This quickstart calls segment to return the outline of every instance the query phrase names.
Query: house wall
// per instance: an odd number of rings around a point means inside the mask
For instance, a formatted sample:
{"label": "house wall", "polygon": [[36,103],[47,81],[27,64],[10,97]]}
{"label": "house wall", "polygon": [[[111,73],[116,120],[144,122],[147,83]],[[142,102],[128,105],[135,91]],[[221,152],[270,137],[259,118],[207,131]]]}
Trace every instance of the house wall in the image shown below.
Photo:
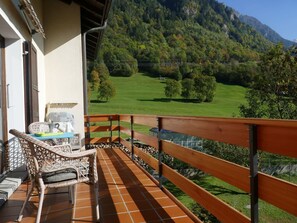
{"label": "house wall", "polygon": [[80,133],[81,137],[84,135],[83,110],[83,93],[82,58],[80,20],[80,9],[78,5],[74,4],[69,5],[59,1],[45,0],[43,5],[44,17],[44,27],[46,35],[45,48],[45,83],[46,103],[77,103],[77,105],[72,108],[60,109],[54,109],[50,111],[66,111],[73,114],[75,119],[75,131]]}
{"label": "house wall", "polygon": [[[45,87],[44,57],[43,53],[44,39],[40,34],[31,35],[25,23],[13,3],[17,4],[16,0],[12,1],[8,1],[0,1],[0,33],[5,39],[5,59],[6,81],[9,86],[8,89],[8,99],[10,104],[8,108],[8,129],[15,128],[21,131],[25,131],[25,120],[24,89],[23,66],[23,54],[22,45],[24,41],[31,41],[37,52],[37,57],[38,81],[39,89],[44,89]],[[39,107],[40,119],[44,120],[45,102],[45,91],[39,90]],[[32,3],[38,15],[42,14],[42,1],[33,0]]]}
{"label": "house wall", "polygon": [[[70,109],[60,109],[60,111],[67,111],[73,114],[75,118],[75,131],[80,133],[81,137],[84,135],[83,112],[83,92],[82,61],[80,19],[80,10],[79,6],[73,3],[69,5],[57,0],[31,0],[34,9],[45,30],[46,40],[39,34],[31,35],[22,17],[19,13],[16,7],[18,0],[0,0],[0,33],[5,39],[5,63],[7,84],[9,84],[9,100],[11,105],[8,109],[8,129],[15,128],[21,131],[25,131],[25,115],[24,92],[23,65],[22,45],[24,41],[31,41],[34,47],[37,51],[37,62],[39,94],[39,113],[40,121],[45,120],[45,109],[47,103],[77,103],[76,106]],[[9,139],[13,136],[9,135]]]}
{"label": "house wall", "polygon": [[[5,71],[1,75],[5,76],[6,82],[6,86],[0,86],[6,89],[7,119],[2,119],[2,121],[7,123],[7,130],[14,128],[25,132],[25,117],[24,94],[23,62],[23,58],[22,53],[23,53],[22,46],[23,42],[31,38],[28,30],[12,1],[0,1],[0,35],[4,37],[5,45],[3,66]],[[21,151],[16,142],[8,132],[1,132],[1,140],[8,140],[9,149],[4,151],[5,161],[6,167],[3,171],[12,170],[23,164],[24,160]],[[2,138],[5,134],[9,137],[7,139]],[[1,156],[0,158],[0,163],[4,162]]]}

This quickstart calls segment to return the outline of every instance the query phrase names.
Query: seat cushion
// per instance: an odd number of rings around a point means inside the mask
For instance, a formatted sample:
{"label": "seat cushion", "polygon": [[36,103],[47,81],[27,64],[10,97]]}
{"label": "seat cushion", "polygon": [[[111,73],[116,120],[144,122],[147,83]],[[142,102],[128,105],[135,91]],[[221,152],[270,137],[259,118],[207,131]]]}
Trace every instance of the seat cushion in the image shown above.
{"label": "seat cushion", "polygon": [[77,179],[77,172],[75,169],[71,168],[66,168],[66,169],[50,172],[43,173],[42,176],[43,180],[45,184],[56,183],[70,180],[74,180]]}

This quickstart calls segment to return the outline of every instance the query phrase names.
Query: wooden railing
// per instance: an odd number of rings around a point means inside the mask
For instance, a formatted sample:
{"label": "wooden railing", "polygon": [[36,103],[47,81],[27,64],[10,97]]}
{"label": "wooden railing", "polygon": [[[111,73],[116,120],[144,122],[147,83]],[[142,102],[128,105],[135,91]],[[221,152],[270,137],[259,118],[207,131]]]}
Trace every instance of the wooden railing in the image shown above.
{"label": "wooden railing", "polygon": [[[173,183],[216,217],[223,222],[258,222],[258,199],[261,199],[293,215],[297,216],[297,185],[263,173],[258,171],[258,151],[263,151],[297,159],[297,121],[252,119],[214,118],[196,117],[183,117],[161,116],[139,115],[93,115],[85,117],[86,144],[95,144],[101,142],[118,142],[128,148],[133,160],[136,155],[158,172],[160,177],[163,176]],[[214,195],[177,172],[162,162],[162,156],[164,153],[176,158],[190,165],[224,181],[250,194],[250,201],[251,215],[249,217],[232,207]],[[162,129],[189,135],[243,147],[249,149],[249,167],[245,167],[198,151],[181,146],[165,140],[161,140],[160,135],[154,136],[136,131],[134,128],[137,125],[142,125],[148,128],[157,128],[159,134]],[[136,139],[154,148],[158,154],[158,159],[145,152],[140,148],[136,147],[134,143],[135,138]],[[93,135],[103,131],[108,132],[109,135],[104,137]],[[125,134],[129,136],[131,140],[127,142],[120,134]],[[160,187],[162,187],[162,181],[159,181]],[[104,126],[99,125],[104,122]],[[126,123],[125,127],[122,125]]]}

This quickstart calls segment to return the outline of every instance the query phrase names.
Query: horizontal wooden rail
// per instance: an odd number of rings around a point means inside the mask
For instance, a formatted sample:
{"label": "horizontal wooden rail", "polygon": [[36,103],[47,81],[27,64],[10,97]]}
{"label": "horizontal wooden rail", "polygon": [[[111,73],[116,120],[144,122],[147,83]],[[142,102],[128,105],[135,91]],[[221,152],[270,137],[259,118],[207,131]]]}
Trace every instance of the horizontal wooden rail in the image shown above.
{"label": "horizontal wooden rail", "polygon": [[250,219],[215,196],[178,173],[169,167],[163,164],[162,167],[164,176],[181,189],[191,197],[197,202],[212,213],[219,219],[224,222],[236,223],[240,222],[241,223],[246,223],[250,222]]}
{"label": "horizontal wooden rail", "polygon": [[291,127],[271,126],[258,126],[258,137],[258,143],[259,149],[268,152],[276,154],[285,155],[285,156],[297,158],[297,124],[295,128]]}
{"label": "horizontal wooden rail", "polygon": [[[148,116],[142,115],[133,115],[133,120],[134,124],[147,125],[145,126],[156,127],[157,125],[157,118],[156,116],[152,116],[146,115]],[[120,115],[120,120],[123,121],[130,121],[130,117],[132,116],[124,115]]]}
{"label": "horizontal wooden rail", "polygon": [[114,120],[118,120],[119,116],[117,115],[92,115],[90,116],[85,116],[84,118],[84,122],[103,122],[112,120],[116,121]]}
{"label": "horizontal wooden rail", "polygon": [[131,136],[131,129],[124,127],[121,126],[120,129],[121,133],[127,134],[127,135]]}
{"label": "horizontal wooden rail", "polygon": [[158,146],[158,138],[151,136],[147,135],[134,131],[134,138],[142,142],[147,144],[148,145],[149,145],[154,148],[157,148]]}
{"label": "horizontal wooden rail", "polygon": [[207,139],[212,140],[228,143],[240,146],[248,147],[249,143],[249,130],[247,124],[237,123],[219,122],[221,123],[213,122],[209,122],[204,120],[188,119],[179,119],[166,117],[162,119],[162,128],[171,131],[180,133],[199,137]]}
{"label": "horizontal wooden rail", "polygon": [[119,130],[119,126],[118,126],[112,125],[114,126],[95,126],[85,127],[85,133],[86,131],[93,132],[100,132],[111,131],[115,131]]}
{"label": "horizontal wooden rail", "polygon": [[296,216],[297,216],[297,185],[295,184],[290,183],[268,175],[260,172],[258,177],[259,179],[259,197],[264,200],[290,213]]}
{"label": "horizontal wooden rail", "polygon": [[189,164],[193,167],[197,168],[222,180],[239,188],[244,191],[249,193],[250,189],[249,188],[249,169],[233,163],[206,154],[201,152],[190,149],[174,144],[170,142],[162,141],[162,151],[184,162]]}
{"label": "horizontal wooden rail", "polygon": [[115,136],[111,138],[109,137],[99,137],[89,138],[85,139],[85,143],[88,144],[95,144],[105,142],[119,142],[120,138],[117,136]]}
{"label": "horizontal wooden rail", "polygon": [[131,121],[131,115],[120,115],[119,117],[120,121],[129,122]]}
{"label": "horizontal wooden rail", "polygon": [[131,142],[126,141],[125,139],[121,138],[120,142],[121,140],[121,144],[123,144],[131,153],[132,148],[131,150]]}
{"label": "horizontal wooden rail", "polygon": [[146,162],[149,166],[156,170],[158,169],[158,160],[154,158],[150,155],[144,152],[139,148],[134,146],[134,151],[135,155],[139,156],[142,160]]}

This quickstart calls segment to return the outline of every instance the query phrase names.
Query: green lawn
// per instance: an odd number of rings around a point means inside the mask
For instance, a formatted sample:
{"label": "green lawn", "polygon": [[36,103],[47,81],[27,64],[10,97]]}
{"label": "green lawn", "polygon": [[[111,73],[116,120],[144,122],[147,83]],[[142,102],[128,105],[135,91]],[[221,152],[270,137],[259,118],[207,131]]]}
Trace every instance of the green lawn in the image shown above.
{"label": "green lawn", "polygon": [[108,102],[101,102],[97,100],[96,92],[93,92],[89,109],[89,114],[143,114],[166,115],[214,116],[229,117],[239,114],[238,105],[244,102],[245,88],[238,86],[230,85],[226,85],[218,83],[216,93],[213,102],[209,103],[201,103],[185,102],[181,97],[171,100],[167,99],[164,94],[164,81],[159,80],[159,78],[151,77],[142,73],[141,73],[128,77],[110,77],[116,88],[116,96]]}

